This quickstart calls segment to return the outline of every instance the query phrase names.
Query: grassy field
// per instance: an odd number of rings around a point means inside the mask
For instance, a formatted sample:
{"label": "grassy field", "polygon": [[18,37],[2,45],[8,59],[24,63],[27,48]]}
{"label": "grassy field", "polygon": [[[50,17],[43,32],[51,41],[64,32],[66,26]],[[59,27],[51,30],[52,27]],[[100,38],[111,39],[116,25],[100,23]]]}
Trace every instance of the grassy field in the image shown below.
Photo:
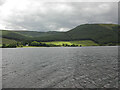
{"label": "grassy field", "polygon": [[88,40],[83,40],[81,41],[57,41],[47,42],[43,42],[41,43],[50,44],[58,45],[62,46],[63,44],[72,45],[74,44],[75,45],[81,46],[79,45],[86,46],[98,46],[98,44],[92,41]]}
{"label": "grassy field", "polygon": [[78,45],[87,46],[98,46],[98,44],[90,40],[83,40],[81,41],[72,41],[70,42]]}

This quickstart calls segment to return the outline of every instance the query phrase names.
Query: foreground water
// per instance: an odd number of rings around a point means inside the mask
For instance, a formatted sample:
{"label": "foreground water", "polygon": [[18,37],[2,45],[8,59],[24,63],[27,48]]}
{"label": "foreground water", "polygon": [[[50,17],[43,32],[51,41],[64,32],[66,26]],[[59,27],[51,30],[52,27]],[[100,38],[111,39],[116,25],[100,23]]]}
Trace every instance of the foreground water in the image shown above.
{"label": "foreground water", "polygon": [[117,88],[118,86],[118,71],[117,73],[118,67],[118,47],[77,47],[73,48],[59,47],[43,47],[41,48],[15,48],[9,49],[11,48],[2,49],[2,84],[3,88],[105,88]]}

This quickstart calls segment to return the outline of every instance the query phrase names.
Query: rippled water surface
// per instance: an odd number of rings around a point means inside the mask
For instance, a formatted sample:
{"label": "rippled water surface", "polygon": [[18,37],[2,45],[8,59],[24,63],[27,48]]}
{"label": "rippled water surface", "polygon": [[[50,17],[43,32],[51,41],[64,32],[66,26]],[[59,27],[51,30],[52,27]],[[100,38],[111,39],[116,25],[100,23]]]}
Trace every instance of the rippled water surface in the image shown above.
{"label": "rippled water surface", "polygon": [[42,47],[40,48],[6,48],[2,49],[2,84],[3,88],[105,88],[103,87],[110,88],[117,88],[118,86],[118,71],[117,73],[118,67],[118,47],[73,47],[75,48],[69,47]]}

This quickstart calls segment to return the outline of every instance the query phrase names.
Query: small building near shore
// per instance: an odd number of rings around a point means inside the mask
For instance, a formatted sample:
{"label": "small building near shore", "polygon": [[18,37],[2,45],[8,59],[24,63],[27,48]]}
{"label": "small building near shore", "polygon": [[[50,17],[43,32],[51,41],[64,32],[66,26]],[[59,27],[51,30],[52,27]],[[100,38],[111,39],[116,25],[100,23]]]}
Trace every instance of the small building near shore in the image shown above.
{"label": "small building near shore", "polygon": [[29,44],[26,44],[26,46],[29,46]]}

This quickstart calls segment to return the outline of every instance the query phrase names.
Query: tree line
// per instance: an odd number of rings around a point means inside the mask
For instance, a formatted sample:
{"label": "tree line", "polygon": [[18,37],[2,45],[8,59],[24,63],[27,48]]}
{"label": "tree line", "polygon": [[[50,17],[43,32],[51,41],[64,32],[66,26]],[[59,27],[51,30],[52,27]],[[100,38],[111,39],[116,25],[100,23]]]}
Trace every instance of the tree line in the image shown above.
{"label": "tree line", "polygon": [[[47,44],[43,42],[34,41],[30,42],[29,43],[27,42],[19,42],[11,44],[4,44],[3,43],[2,48],[13,48],[26,46],[30,46],[43,47],[62,47],[60,46],[67,47],[78,47],[78,45],[72,44],[73,45],[65,44],[59,45],[51,44]],[[81,46],[81,45],[80,44],[80,46]]]}

